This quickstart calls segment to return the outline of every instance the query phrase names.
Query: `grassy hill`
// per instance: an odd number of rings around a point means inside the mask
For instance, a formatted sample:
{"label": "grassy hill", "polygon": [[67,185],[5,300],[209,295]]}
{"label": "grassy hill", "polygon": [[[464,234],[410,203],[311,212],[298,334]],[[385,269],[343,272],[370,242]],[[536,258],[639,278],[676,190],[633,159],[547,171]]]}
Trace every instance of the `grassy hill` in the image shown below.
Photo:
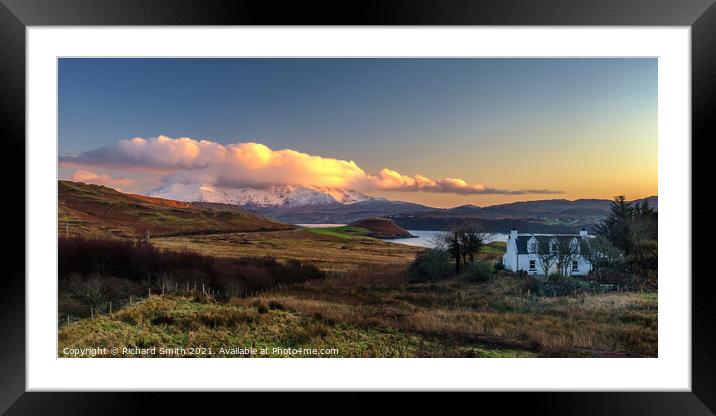
{"label": "grassy hill", "polygon": [[347,271],[362,265],[371,265],[392,264],[405,266],[413,260],[421,248],[387,242],[366,236],[368,230],[338,227],[340,229],[320,229],[314,228],[275,232],[234,233],[163,237],[152,239],[152,244],[158,248],[176,251],[189,250],[207,255],[229,258],[252,256],[270,256],[281,261],[295,259],[313,264],[326,271]]}
{"label": "grassy hill", "polygon": [[133,238],[144,236],[147,230],[153,236],[164,236],[259,231],[286,230],[295,228],[293,226],[273,221],[259,215],[247,212],[235,207],[228,208],[220,206],[196,206],[191,203],[122,193],[107,187],[67,181],[58,181],[58,225],[60,235],[91,235]]}
{"label": "grassy hill", "polygon": [[385,218],[368,218],[356,221],[347,225],[354,227],[362,228],[368,230],[370,236],[378,238],[384,238],[388,239],[393,238],[406,238],[413,237],[408,231],[400,227],[392,220]]}

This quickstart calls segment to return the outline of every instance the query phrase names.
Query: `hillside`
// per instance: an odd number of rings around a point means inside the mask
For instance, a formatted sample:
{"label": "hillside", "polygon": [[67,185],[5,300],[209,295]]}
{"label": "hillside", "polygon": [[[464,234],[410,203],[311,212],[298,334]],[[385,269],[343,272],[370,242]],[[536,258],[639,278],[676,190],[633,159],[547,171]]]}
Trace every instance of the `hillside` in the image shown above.
{"label": "hillside", "polygon": [[68,181],[58,181],[58,224],[60,235],[79,235],[98,234],[119,237],[134,238],[144,236],[148,230],[151,236],[162,236],[238,232],[282,230],[293,229],[291,225],[283,224],[243,210],[235,206],[225,207],[220,204],[197,206],[190,203],[131,194],[125,194],[107,187]]}
{"label": "hillside", "polygon": [[[610,201],[605,199],[580,199],[572,201],[564,199],[515,202],[484,207],[465,205],[448,209],[433,209],[426,211],[397,213],[384,216],[393,220],[401,227],[412,230],[448,230],[453,227],[468,224],[477,226],[485,232],[505,232],[514,227],[522,232],[545,233],[570,233],[577,232],[583,227],[591,231],[610,211]],[[652,208],[658,209],[658,196],[645,198]],[[630,201],[635,204],[644,200]]]}
{"label": "hillside", "polygon": [[339,204],[316,206],[282,207],[265,207],[261,208],[247,207],[251,210],[277,220],[293,224],[348,223],[370,217],[380,217],[393,214],[434,211],[436,209],[414,203],[384,200],[369,200],[346,205]]}
{"label": "hillside", "polygon": [[398,238],[409,238],[414,236],[391,220],[386,218],[367,218],[348,224],[351,227],[363,228],[369,231],[368,236],[372,237],[385,239]]}
{"label": "hillside", "polygon": [[[610,199],[579,199],[574,201],[563,199],[548,200],[528,201],[501,204],[484,207],[469,204],[451,208],[435,208],[408,202],[384,200],[374,200],[362,201],[346,205],[339,204],[291,206],[244,206],[249,210],[283,222],[298,224],[341,223],[348,223],[371,217],[383,217],[393,219],[400,226],[407,229],[425,230],[446,229],[467,222],[478,220],[491,231],[502,232],[512,226],[511,222],[516,220],[533,232],[571,232],[585,226],[589,228],[606,216],[610,209]],[[658,209],[658,197],[654,196],[647,199],[651,207]]]}

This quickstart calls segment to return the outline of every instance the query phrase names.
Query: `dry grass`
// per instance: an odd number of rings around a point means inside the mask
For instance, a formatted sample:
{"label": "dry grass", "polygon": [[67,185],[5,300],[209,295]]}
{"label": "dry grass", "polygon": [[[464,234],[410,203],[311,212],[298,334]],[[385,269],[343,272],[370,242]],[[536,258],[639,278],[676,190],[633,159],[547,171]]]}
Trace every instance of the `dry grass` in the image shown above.
{"label": "dry grass", "polygon": [[[111,315],[105,315],[93,320],[85,320],[65,326],[60,330],[58,355],[63,358],[72,356],[66,349],[98,346],[107,347],[107,352],[99,357],[293,357],[390,357],[439,356],[447,352],[438,343],[414,335],[391,331],[357,327],[341,323],[331,323],[321,318],[283,310],[254,301],[244,305],[233,305],[209,303],[199,303],[187,298],[154,296],[138,304]],[[210,356],[206,351],[174,350],[167,354],[162,354],[160,348],[174,349],[188,346],[211,349]],[[267,353],[248,354],[230,350],[237,347],[263,349]],[[143,351],[135,355],[123,348],[145,348],[156,347],[155,351]],[[336,349],[328,354],[315,354],[305,349]],[[302,353],[287,352],[273,348],[304,348]],[[117,348],[117,355],[111,353],[111,348]]]}
{"label": "dry grass", "polygon": [[[505,275],[482,284],[458,278],[434,282],[409,282],[405,270],[419,248],[388,243],[368,238],[347,239],[298,230],[289,231],[155,238],[152,243],[161,248],[173,250],[187,249],[220,257],[273,256],[280,260],[297,259],[313,263],[330,273],[326,279],[309,281],[255,297],[231,299],[224,303],[216,303],[210,299],[156,297],[110,315],[66,325],[60,331],[60,354],[63,346],[201,346],[215,348],[230,345],[266,347],[313,347],[338,348],[340,357],[590,357],[658,356],[657,293],[613,293],[541,298],[525,293],[523,280]],[[499,247],[492,247],[494,252],[486,255],[499,255]]]}
{"label": "dry grass", "polygon": [[[342,322],[361,327],[391,329],[441,340],[444,345],[470,347],[485,347],[510,348],[535,352],[545,356],[657,356],[657,294],[621,293],[584,295],[556,298],[538,298],[521,293],[521,280],[505,278],[483,284],[457,280],[435,283],[375,285],[370,279],[349,281],[344,277],[297,286],[291,291],[269,295],[264,300],[279,305],[284,309],[334,322]],[[251,300],[234,300],[238,305]]]}
{"label": "dry grass", "polygon": [[152,244],[163,249],[176,250],[189,250],[213,256],[224,257],[270,256],[280,260],[296,259],[314,264],[323,270],[343,272],[355,269],[363,265],[382,265],[387,264],[406,265],[412,261],[420,248],[386,242],[371,238],[363,238],[345,239],[328,235],[323,235],[304,230],[290,231],[238,233],[215,235],[187,236],[156,238],[152,240]]}

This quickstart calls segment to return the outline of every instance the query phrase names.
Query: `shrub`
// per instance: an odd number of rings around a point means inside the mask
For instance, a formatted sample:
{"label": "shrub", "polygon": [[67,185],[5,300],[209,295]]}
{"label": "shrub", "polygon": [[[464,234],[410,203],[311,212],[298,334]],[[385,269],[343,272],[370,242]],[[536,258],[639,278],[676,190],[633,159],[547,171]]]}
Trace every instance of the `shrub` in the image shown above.
{"label": "shrub", "polygon": [[437,249],[429,249],[417,254],[415,259],[409,266],[408,272],[411,277],[417,279],[437,280],[446,278],[452,276],[454,270],[449,253],[445,250]]}
{"label": "shrub", "polygon": [[464,274],[466,278],[474,280],[479,282],[483,282],[488,281],[491,277],[493,273],[493,269],[492,264],[486,261],[480,261],[472,263],[467,263],[464,268]]}
{"label": "shrub", "polygon": [[[107,296],[127,290],[127,281],[149,285],[161,286],[161,282],[169,280],[174,284],[184,285],[188,282],[207,285],[220,293],[240,293],[265,289],[278,284],[296,283],[325,278],[325,273],[314,265],[294,260],[281,263],[270,257],[246,257],[234,259],[217,258],[188,251],[163,251],[147,243],[122,240],[78,238],[60,238],[58,249],[58,265],[61,287],[66,286],[71,276],[84,284],[75,283],[85,303],[101,303]],[[93,279],[101,279],[103,283],[89,283]],[[109,284],[108,277],[118,278]]]}
{"label": "shrub", "polygon": [[401,265],[391,264],[362,264],[354,269],[350,270],[344,274],[342,279],[339,279],[339,282],[348,283],[353,286],[363,285],[388,287],[395,288],[400,287],[408,282],[408,274],[405,267]]}
{"label": "shrub", "polygon": [[283,310],[285,309],[284,305],[280,302],[275,300],[271,300],[268,305],[269,309],[274,310]]}
{"label": "shrub", "polygon": [[617,286],[608,284],[595,284],[594,282],[572,277],[559,276],[559,278],[542,280],[535,279],[536,287],[536,293],[542,296],[563,296],[581,293],[605,293],[617,291]]}
{"label": "shrub", "polygon": [[642,240],[636,243],[635,243],[631,253],[626,258],[626,262],[629,269],[636,275],[643,278],[655,278],[658,268],[658,244],[656,240]]}
{"label": "shrub", "polygon": [[559,273],[552,273],[547,277],[547,281],[556,283],[565,281],[567,278],[567,277]]}
{"label": "shrub", "polygon": [[530,293],[538,294],[539,287],[539,283],[537,279],[536,278],[532,276],[527,276],[522,284],[522,288],[525,292],[530,291]]}

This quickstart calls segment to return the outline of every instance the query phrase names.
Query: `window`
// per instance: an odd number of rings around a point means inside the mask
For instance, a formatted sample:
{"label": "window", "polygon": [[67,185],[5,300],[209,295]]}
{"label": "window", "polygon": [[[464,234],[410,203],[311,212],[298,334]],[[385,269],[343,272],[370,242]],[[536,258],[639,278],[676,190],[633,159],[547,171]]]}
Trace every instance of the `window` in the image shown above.
{"label": "window", "polygon": [[572,269],[573,271],[577,271],[579,269],[579,265],[578,261],[572,261]]}
{"label": "window", "polygon": [[531,270],[535,270],[536,268],[536,260],[530,260],[529,263],[529,269]]}

